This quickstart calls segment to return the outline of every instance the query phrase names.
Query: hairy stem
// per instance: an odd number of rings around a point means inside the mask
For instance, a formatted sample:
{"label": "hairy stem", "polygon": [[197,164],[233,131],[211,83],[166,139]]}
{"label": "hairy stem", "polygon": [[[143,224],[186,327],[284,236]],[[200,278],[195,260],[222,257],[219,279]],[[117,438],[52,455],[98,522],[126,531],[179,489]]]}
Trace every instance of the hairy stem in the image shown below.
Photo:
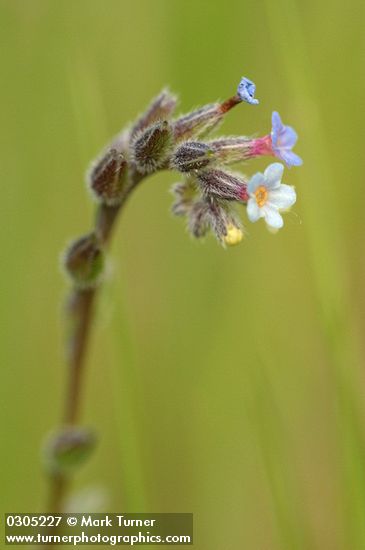
{"label": "hairy stem", "polygon": [[68,307],[68,314],[73,320],[73,329],[69,344],[68,376],[65,400],[64,416],[63,417],[65,424],[71,425],[76,423],[79,415],[79,410],[81,398],[81,391],[83,375],[83,370],[93,314],[93,308],[96,292],[95,288],[82,290],[78,289],[73,291],[70,297]]}
{"label": "hairy stem", "polygon": [[[62,424],[68,426],[77,424],[79,420],[82,401],[82,394],[86,357],[90,336],[90,332],[94,316],[95,301],[99,286],[89,288],[73,288],[67,302],[66,314],[70,324],[70,334],[67,342],[66,357],[68,366],[63,409]],[[122,201],[116,206],[108,206],[102,203],[97,210],[94,231],[101,246],[105,247],[109,244],[116,221],[127,199],[133,190],[145,176],[136,170],[132,170],[130,182]],[[58,473],[50,476],[48,504],[48,511],[52,513],[61,513],[64,509],[64,504],[70,483],[69,477]]]}

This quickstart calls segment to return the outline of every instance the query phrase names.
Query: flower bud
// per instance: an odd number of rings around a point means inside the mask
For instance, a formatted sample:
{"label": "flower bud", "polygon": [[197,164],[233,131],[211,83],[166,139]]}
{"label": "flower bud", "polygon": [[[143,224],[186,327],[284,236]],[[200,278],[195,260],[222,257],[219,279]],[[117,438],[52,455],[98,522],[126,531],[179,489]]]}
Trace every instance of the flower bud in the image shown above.
{"label": "flower bud", "polygon": [[212,131],[220,122],[222,119],[224,114],[219,103],[213,103],[215,104],[210,104],[196,110],[176,120],[173,126],[173,130],[175,141],[179,141],[205,135]]}
{"label": "flower bud", "polygon": [[253,141],[244,137],[238,137],[236,138],[223,138],[209,142],[208,145],[217,160],[218,161],[223,164],[231,164],[249,159],[252,155],[252,145]]}
{"label": "flower bud", "polygon": [[243,233],[239,219],[235,211],[225,203],[215,199],[207,198],[196,202],[192,206],[189,211],[188,225],[190,233],[197,238],[204,237],[210,228],[218,240],[223,246],[227,245],[231,246],[239,243],[243,237]]}
{"label": "flower bud", "polygon": [[201,142],[197,142],[189,141],[191,142],[186,142],[179,147],[172,158],[172,167],[183,173],[199,170],[209,165],[212,160],[212,153],[209,146]]}
{"label": "flower bud", "polygon": [[231,200],[246,201],[248,197],[247,192],[247,186],[244,180],[221,170],[210,170],[208,171],[204,171],[198,174],[197,178],[202,188],[205,195],[215,197],[226,200]]}
{"label": "flower bud", "polygon": [[227,208],[219,201],[213,199],[209,199],[209,208],[208,212],[209,222],[211,229],[215,235],[217,239],[221,242],[227,233],[227,227],[228,223],[227,214]]}
{"label": "flower bud", "polygon": [[195,202],[189,212],[188,225],[189,230],[192,235],[197,238],[201,238],[206,234],[209,229],[209,206],[205,200]]}
{"label": "flower bud", "polygon": [[171,190],[176,199],[172,207],[172,214],[179,216],[186,215],[191,208],[196,198],[197,193],[197,189],[195,180],[191,177],[187,177],[184,182],[180,182],[173,185]]}
{"label": "flower bud", "polygon": [[142,173],[148,173],[152,172],[163,165],[167,159],[171,149],[171,132],[169,124],[167,121],[161,121],[154,124],[141,132],[132,143],[132,155],[137,168]]}
{"label": "flower bud", "polygon": [[55,475],[72,473],[75,469],[83,464],[91,454],[96,444],[95,434],[88,429],[79,427],[70,427],[63,428],[59,431],[48,436],[44,444],[43,451],[43,456],[45,467],[50,473]]}
{"label": "flower bud", "polygon": [[131,136],[134,137],[140,132],[155,122],[168,119],[172,115],[177,103],[177,99],[175,95],[171,94],[169,90],[164,89],[157,97],[153,99],[146,111],[138,118],[131,131]]}
{"label": "flower bud", "polygon": [[237,226],[232,224],[233,223],[228,223],[227,227],[226,228],[226,234],[223,238],[224,243],[229,246],[233,246],[240,243],[243,239],[244,235],[243,231],[238,227]]}
{"label": "flower bud", "polygon": [[237,215],[231,207],[219,201],[210,199],[209,202],[209,221],[212,232],[214,233],[217,239],[223,246],[226,244],[234,244],[229,241],[237,240],[238,235],[238,231],[234,232],[234,227],[237,230],[241,230],[241,225]]}
{"label": "flower bud", "polygon": [[97,162],[91,170],[88,177],[89,185],[93,193],[99,201],[110,206],[115,206],[121,202],[128,179],[128,173],[127,162],[123,155],[113,148],[106,152],[99,162]]}
{"label": "flower bud", "polygon": [[234,210],[225,203],[215,199],[208,198],[195,202],[189,212],[188,225],[190,231],[194,237],[199,238],[204,237],[210,228],[214,235],[223,246],[227,244],[230,245],[236,244],[242,240],[243,236],[240,222]]}
{"label": "flower bud", "polygon": [[86,288],[91,287],[98,283],[103,270],[104,262],[104,258],[102,250],[94,233],[91,233],[73,242],[66,252],[64,258],[64,266],[69,276],[76,285],[82,288]]}

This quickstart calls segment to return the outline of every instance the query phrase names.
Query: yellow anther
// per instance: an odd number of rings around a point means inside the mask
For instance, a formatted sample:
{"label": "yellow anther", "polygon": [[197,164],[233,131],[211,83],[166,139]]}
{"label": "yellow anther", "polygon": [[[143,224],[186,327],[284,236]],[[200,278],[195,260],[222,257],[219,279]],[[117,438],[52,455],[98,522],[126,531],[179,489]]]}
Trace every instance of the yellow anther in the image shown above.
{"label": "yellow anther", "polygon": [[258,187],[254,193],[255,195],[256,201],[259,207],[263,207],[267,201],[268,197],[268,193],[267,188],[263,185],[262,185]]}

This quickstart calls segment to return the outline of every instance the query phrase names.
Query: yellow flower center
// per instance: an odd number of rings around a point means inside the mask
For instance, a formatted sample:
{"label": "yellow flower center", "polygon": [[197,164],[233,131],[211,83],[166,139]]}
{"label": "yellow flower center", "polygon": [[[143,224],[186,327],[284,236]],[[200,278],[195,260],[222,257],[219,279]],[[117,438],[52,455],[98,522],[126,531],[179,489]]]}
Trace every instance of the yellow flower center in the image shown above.
{"label": "yellow flower center", "polygon": [[268,197],[268,193],[267,188],[263,185],[262,185],[258,187],[254,193],[256,198],[256,201],[259,207],[263,207],[267,201]]}
{"label": "yellow flower center", "polygon": [[224,237],[224,242],[228,245],[230,246],[235,245],[241,242],[244,236],[242,231],[238,228],[232,224],[228,224],[227,229],[227,233]]}

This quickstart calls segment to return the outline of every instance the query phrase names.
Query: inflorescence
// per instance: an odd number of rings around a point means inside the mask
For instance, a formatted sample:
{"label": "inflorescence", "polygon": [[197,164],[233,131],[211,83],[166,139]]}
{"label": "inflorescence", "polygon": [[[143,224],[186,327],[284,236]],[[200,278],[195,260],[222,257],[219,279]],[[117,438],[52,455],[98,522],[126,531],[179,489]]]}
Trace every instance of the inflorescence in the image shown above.
{"label": "inflorescence", "polygon": [[[262,137],[252,138],[243,136],[210,138],[230,109],[243,102],[254,105],[259,103],[255,96],[256,87],[252,81],[243,77],[238,86],[236,94],[225,101],[208,104],[185,115],[173,119],[173,113],[177,104],[177,98],[167,90],[163,90],[152,102],[146,111],[129,127],[117,136],[92,166],[87,177],[88,186],[102,208],[117,211],[130,193],[143,178],[158,171],[170,169],[179,172],[182,179],[171,188],[175,199],[172,208],[174,215],[186,217],[188,230],[195,238],[201,238],[211,231],[223,246],[238,244],[244,236],[244,228],[235,207],[240,204],[247,207],[247,217],[252,223],[263,217],[269,229],[276,231],[283,226],[282,212],[288,210],[296,201],[295,188],[281,182],[284,166],[277,162],[269,165],[263,173],[257,173],[250,178],[231,170],[232,165],[263,156],[274,156],[289,167],[302,165],[302,160],[292,150],[297,140],[297,133],[289,126],[284,125],[278,113],[272,112],[272,125],[270,133]],[[96,231],[73,244],[66,254],[65,267],[76,284],[87,286],[99,277],[101,261],[100,253],[104,243]]]}
{"label": "inflorescence", "polygon": [[298,137],[291,127],[283,124],[278,113],[273,112],[271,132],[263,137],[222,137],[213,139],[209,137],[232,108],[243,102],[254,105],[259,103],[255,96],[255,83],[242,77],[235,95],[222,102],[211,103],[180,117],[172,118],[177,102],[176,97],[167,90],[163,90],[152,102],[148,108],[132,125],[121,132],[104,151],[88,172],[87,184],[98,204],[94,227],[86,234],[73,241],[63,257],[63,265],[73,284],[67,307],[70,324],[70,332],[67,342],[69,373],[64,416],[64,427],[50,436],[45,445],[44,452],[45,465],[52,478],[50,511],[57,512],[62,508],[66,482],[71,472],[87,459],[95,444],[93,432],[75,425],[79,413],[81,376],[88,336],[93,315],[92,311],[97,288],[102,279],[105,264],[104,251],[110,241],[116,219],[125,202],[139,183],[149,175],[162,170],[174,170],[180,174],[180,181],[173,186],[172,191],[175,198],[172,210],[175,215],[185,217],[189,231],[195,238],[201,238],[211,231],[223,246],[239,244],[245,233],[236,208],[240,204],[247,208],[247,216],[251,223],[263,218],[270,229],[277,230],[283,226],[282,212],[290,208],[296,201],[295,188],[281,182],[285,165],[278,162],[270,164],[263,173],[257,173],[249,178],[231,170],[229,166],[263,156],[274,156],[288,166],[298,166],[303,162],[292,150]]}

